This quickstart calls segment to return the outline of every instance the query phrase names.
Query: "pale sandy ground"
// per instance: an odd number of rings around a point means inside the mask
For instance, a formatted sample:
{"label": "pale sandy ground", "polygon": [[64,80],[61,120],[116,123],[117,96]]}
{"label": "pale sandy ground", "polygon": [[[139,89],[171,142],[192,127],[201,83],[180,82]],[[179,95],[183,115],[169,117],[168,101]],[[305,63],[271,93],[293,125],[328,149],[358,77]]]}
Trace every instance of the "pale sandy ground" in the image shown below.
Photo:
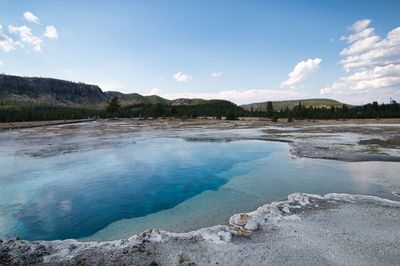
{"label": "pale sandy ground", "polygon": [[[232,125],[243,125],[256,127],[266,125],[275,125],[298,126],[327,125],[350,124],[377,124],[375,123],[384,124],[400,124],[400,118],[386,119],[359,119],[337,120],[295,120],[292,122],[288,123],[286,119],[281,119],[277,122],[273,122],[269,119],[265,118],[259,118],[246,117],[233,121],[206,119],[189,119],[185,120],[177,119],[166,119],[144,120],[122,118],[117,120],[132,124],[158,124],[168,122],[176,125],[177,126],[183,126],[187,125],[191,126],[196,125],[212,125],[224,123],[228,123]],[[88,119],[81,119],[79,120],[65,120],[43,121],[16,122],[4,123],[0,123],[0,130],[6,130],[15,129],[47,126],[82,122]],[[108,119],[98,119],[97,122],[106,122],[111,121]]]}
{"label": "pale sandy ground", "polygon": [[79,123],[88,121],[92,121],[94,119],[77,119],[75,120],[63,120],[43,121],[36,121],[22,122],[18,122],[0,123],[0,131],[3,130],[19,129],[24,128],[29,128],[56,125],[72,124]]}
{"label": "pale sandy ground", "polygon": [[[257,118],[242,118],[241,120],[231,121],[207,119],[194,119],[190,120],[170,119],[142,120],[133,119],[99,120],[92,122],[88,122],[60,125],[62,121],[18,123],[13,124],[14,128],[1,131],[1,127],[6,128],[9,124],[0,124],[0,138],[15,137],[15,141],[29,144],[20,152],[34,156],[51,156],[59,153],[74,152],[102,147],[109,145],[122,145],[121,140],[126,138],[130,134],[138,134],[149,133],[155,136],[184,138],[191,141],[231,141],[243,139],[253,139],[289,142],[292,155],[313,158],[331,159],[349,161],[400,161],[400,119],[333,120],[306,120],[289,123],[285,120],[274,123],[267,119]],[[88,137],[85,141],[75,139],[77,135]],[[18,132],[18,134],[7,134],[7,132]],[[42,136],[46,134],[45,143]],[[71,123],[80,121],[67,121]]]}

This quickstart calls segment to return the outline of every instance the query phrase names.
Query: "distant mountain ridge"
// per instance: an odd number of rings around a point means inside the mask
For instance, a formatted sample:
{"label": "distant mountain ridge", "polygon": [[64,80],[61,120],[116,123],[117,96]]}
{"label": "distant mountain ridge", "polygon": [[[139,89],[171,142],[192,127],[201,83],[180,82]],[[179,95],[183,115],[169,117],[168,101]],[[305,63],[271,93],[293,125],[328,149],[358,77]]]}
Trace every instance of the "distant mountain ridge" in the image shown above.
{"label": "distant mountain ridge", "polygon": [[219,101],[230,102],[225,100],[208,100],[196,98],[192,99],[186,98],[180,98],[172,100],[169,100],[156,95],[144,96],[137,93],[124,94],[120,92],[114,91],[108,91],[104,93],[108,98],[117,97],[122,105],[143,104],[163,104],[175,106],[186,106],[206,104],[213,101]]}
{"label": "distant mountain ridge", "polygon": [[50,78],[32,77],[24,77],[0,74],[0,100],[8,100],[16,102],[46,103],[57,104],[99,104],[107,102],[109,99],[98,86],[85,84]]}
{"label": "distant mountain ridge", "polygon": [[[343,103],[340,102],[335,100],[323,98],[313,98],[311,99],[290,100],[284,101],[272,101],[273,108],[275,111],[279,111],[282,109],[287,109],[285,108],[294,109],[292,108],[300,103],[306,107],[332,107],[330,106],[338,107],[342,107]],[[249,111],[253,110],[254,111],[266,111],[267,107],[267,102],[257,102],[259,103],[254,103],[241,105],[242,108]]]}
{"label": "distant mountain ridge", "polygon": [[108,104],[112,97],[117,97],[121,105],[157,104],[180,106],[206,104],[212,102],[215,104],[220,103],[232,103],[224,100],[215,100],[193,99],[182,98],[173,100],[169,100],[156,95],[144,96],[137,93],[132,93],[126,94],[115,91],[109,91],[103,92],[100,87],[94,85],[90,85],[82,83],[50,78],[34,77],[25,77],[10,75],[0,74],[0,103],[19,104],[23,104],[27,103],[34,104],[73,105],[103,105]]}
{"label": "distant mountain ridge", "polygon": [[[40,104],[65,105],[103,105],[108,104],[112,97],[117,97],[121,105],[159,104],[177,106],[190,106],[208,104],[229,104],[232,102],[225,100],[214,100],[179,98],[180,99],[169,100],[156,95],[144,96],[137,93],[132,93],[126,94],[115,91],[109,91],[103,92],[99,86],[51,78],[33,77],[24,77],[4,74],[0,74],[0,104],[23,104],[27,103]],[[273,108],[278,111],[287,107],[291,109],[300,102],[305,106],[313,106],[317,107],[328,106],[333,106],[338,107],[343,105],[343,103],[329,99],[304,99],[302,100],[278,101],[273,101]],[[267,102],[256,103],[241,105],[244,110],[265,111]]]}

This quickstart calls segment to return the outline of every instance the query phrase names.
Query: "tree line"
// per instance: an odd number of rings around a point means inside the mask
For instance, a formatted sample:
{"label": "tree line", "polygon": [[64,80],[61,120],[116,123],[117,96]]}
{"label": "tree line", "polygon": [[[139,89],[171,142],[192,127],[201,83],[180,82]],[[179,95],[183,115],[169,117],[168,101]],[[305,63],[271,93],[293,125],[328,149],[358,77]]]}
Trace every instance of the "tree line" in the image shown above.
{"label": "tree line", "polygon": [[360,106],[351,106],[345,105],[338,107],[309,107],[305,106],[300,102],[291,109],[287,108],[279,110],[275,110],[272,102],[268,102],[266,110],[246,110],[230,102],[226,101],[212,100],[203,104],[193,105],[183,105],[177,106],[158,103],[156,104],[141,104],[121,106],[118,100],[115,96],[107,106],[97,107],[68,106],[52,105],[34,105],[34,104],[10,106],[0,106],[0,122],[38,121],[47,120],[62,120],[92,118],[94,117],[103,118],[139,118],[143,119],[165,117],[172,117],[185,119],[203,117],[211,117],[217,119],[226,119],[233,120],[239,117],[264,117],[276,121],[280,119],[287,119],[288,121],[306,119],[351,119],[374,118],[400,118],[400,104],[393,100],[389,103],[378,104],[377,101]]}
{"label": "tree line", "polygon": [[230,102],[214,100],[216,101],[208,101],[207,103],[195,105],[167,105],[159,103],[155,104],[145,104],[131,105],[120,107],[118,111],[113,115],[120,117],[137,117],[145,119],[150,117],[154,118],[165,117],[172,117],[185,119],[203,117],[212,117],[218,119],[224,117],[227,119],[234,120],[242,116],[248,116],[251,114],[242,108]]}
{"label": "tree line", "polygon": [[203,104],[195,105],[185,105],[177,106],[158,103],[156,104],[143,104],[127,105],[121,106],[118,100],[115,96],[106,107],[97,107],[67,106],[53,105],[35,104],[17,105],[9,106],[0,104],[0,122],[40,121],[47,120],[61,120],[80,119],[97,117],[100,118],[139,118],[143,119],[165,117],[173,117],[185,119],[196,118],[202,116],[213,117],[217,119],[224,117],[228,119],[236,119],[241,116],[249,116],[249,112],[238,106],[230,102],[226,101],[213,100]]}
{"label": "tree line", "polygon": [[312,107],[314,106],[306,107],[300,102],[291,109],[287,108],[279,110],[274,110],[272,104],[267,105],[267,109],[262,112],[253,112],[254,116],[264,116],[275,120],[284,118],[289,120],[296,119],[300,120],[305,119],[360,119],[373,118],[377,119],[382,118],[400,118],[400,104],[393,100],[388,103],[378,104],[375,100],[374,102],[359,106],[350,106],[343,104],[342,106],[320,107]]}
{"label": "tree line", "polygon": [[107,112],[97,109],[86,108],[80,107],[58,106],[54,105],[29,105],[25,106],[14,106],[8,107],[0,106],[0,122],[10,122],[33,121],[62,120],[81,119],[93,117],[105,117],[106,113]]}

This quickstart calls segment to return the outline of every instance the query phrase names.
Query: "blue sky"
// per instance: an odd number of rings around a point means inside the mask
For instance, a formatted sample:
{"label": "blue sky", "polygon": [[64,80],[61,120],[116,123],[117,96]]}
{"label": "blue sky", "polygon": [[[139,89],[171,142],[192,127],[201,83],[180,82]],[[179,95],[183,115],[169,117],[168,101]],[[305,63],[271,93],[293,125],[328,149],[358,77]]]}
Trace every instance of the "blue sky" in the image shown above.
{"label": "blue sky", "polygon": [[0,0],[0,72],[18,75],[51,77],[97,84],[104,90],[114,90],[147,94],[156,94],[169,98],[187,97],[224,98],[240,103],[270,100],[315,97],[328,97],[351,103],[363,103],[373,100],[388,101],[390,97],[400,101],[400,47],[400,1],[234,1],[179,0],[159,1],[152,0],[134,1],[70,1],[38,0],[32,1]]}

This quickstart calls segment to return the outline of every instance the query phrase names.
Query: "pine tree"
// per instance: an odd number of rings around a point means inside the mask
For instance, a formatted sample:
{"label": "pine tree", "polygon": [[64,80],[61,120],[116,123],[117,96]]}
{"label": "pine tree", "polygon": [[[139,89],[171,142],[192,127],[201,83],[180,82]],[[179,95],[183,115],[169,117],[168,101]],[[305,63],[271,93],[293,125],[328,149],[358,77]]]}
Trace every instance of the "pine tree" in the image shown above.
{"label": "pine tree", "polygon": [[120,109],[120,106],[118,98],[116,96],[112,98],[108,106],[107,107],[107,112],[113,116],[113,117],[117,116],[118,113]]}
{"label": "pine tree", "polygon": [[271,101],[267,101],[266,106],[266,113],[267,117],[272,117],[273,115],[273,105]]}

